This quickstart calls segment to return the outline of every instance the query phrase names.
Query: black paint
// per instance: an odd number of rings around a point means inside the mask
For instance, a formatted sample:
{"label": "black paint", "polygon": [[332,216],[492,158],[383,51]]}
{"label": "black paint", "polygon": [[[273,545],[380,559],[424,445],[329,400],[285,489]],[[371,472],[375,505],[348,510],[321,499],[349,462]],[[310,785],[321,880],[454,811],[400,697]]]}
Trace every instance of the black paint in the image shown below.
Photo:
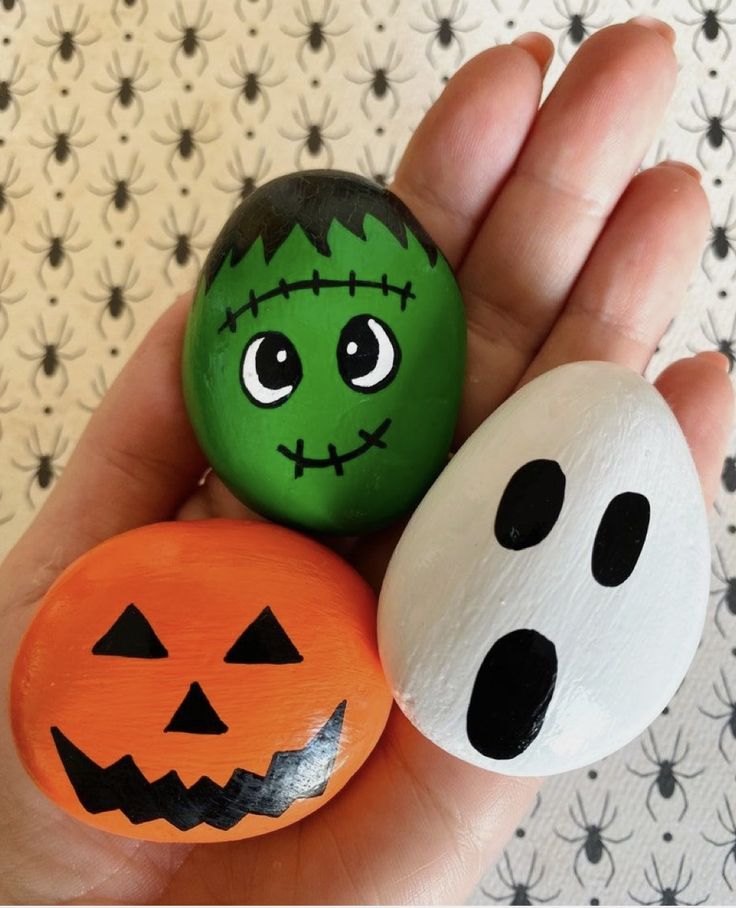
{"label": "black paint", "polygon": [[303,662],[303,658],[280,624],[270,607],[266,607],[245,630],[224,657],[224,662],[243,664],[290,664]]}
{"label": "black paint", "polygon": [[129,753],[104,769],[78,748],[56,727],[51,727],[51,733],[64,768],[84,809],[93,814],[119,809],[134,825],[162,818],[178,829],[186,831],[202,823],[224,831],[232,828],[249,813],[273,817],[281,816],[296,800],[321,796],[327,787],[338,750],[346,705],[343,700],[322,727],[302,750],[276,751],[264,776],[237,768],[223,787],[204,775],[190,787],[185,786],[175,769],[149,783]]}
{"label": "black paint", "polygon": [[559,517],[563,505],[566,481],[565,476],[558,463],[553,460],[538,459],[528,462],[516,471],[507,484],[498,507],[494,528],[496,539],[505,548],[517,551],[536,545],[543,541],[552,530]]}
{"label": "black paint", "polygon": [[[287,336],[278,331],[270,331],[257,334],[247,343],[243,352],[240,374],[241,378],[241,387],[252,403],[261,408],[272,408],[280,406],[293,394],[303,377],[302,365],[295,346]],[[276,401],[266,402],[257,398],[251,393],[244,375],[243,366],[247,354],[253,344],[261,341],[255,356],[255,370],[258,380],[265,388],[275,391],[291,387],[291,391]]]}
{"label": "black paint", "polygon": [[557,672],[557,658],[554,644],[538,632],[530,629],[520,629],[508,633],[495,642],[485,657],[477,673],[467,712],[466,728],[469,741],[476,750],[487,757],[499,760],[512,759],[525,751],[540,731],[555,687]]}
{"label": "black paint", "polygon": [[[394,334],[390,327],[380,319],[367,315],[359,315],[350,319],[341,332],[337,349],[337,360],[339,373],[345,383],[354,390],[361,393],[374,393],[386,387],[394,380],[401,362],[401,350]],[[391,357],[391,368],[382,379],[369,386],[356,384],[354,380],[363,378],[375,369],[382,353]],[[384,340],[372,325],[377,323],[385,334]],[[386,338],[390,347],[390,351],[382,350],[382,344],[386,343]]]}
{"label": "black paint", "polygon": [[93,655],[116,656],[121,657],[154,659],[168,657],[168,652],[141,611],[131,602],[109,630],[96,642],[92,649]]}
{"label": "black paint", "polygon": [[304,456],[304,439],[298,439],[294,451],[282,444],[277,447],[277,451],[295,464],[294,478],[298,480],[304,473],[305,468],[334,468],[336,475],[340,476],[344,474],[343,464],[359,457],[372,448],[386,449],[387,443],[382,439],[392,423],[391,419],[387,418],[372,432],[361,429],[357,434],[363,439],[363,443],[356,448],[342,454],[338,453],[334,444],[329,443],[327,447],[329,456],[325,458],[317,458]]}
{"label": "black paint", "polygon": [[227,732],[228,728],[211,705],[198,681],[190,685],[189,690],[164,730],[166,732],[176,732],[194,734],[218,735]]}
{"label": "black paint", "polygon": [[602,585],[608,587],[618,586],[628,579],[636,566],[646,539],[650,518],[650,507],[648,499],[643,494],[632,492],[625,492],[614,497],[608,506],[602,518],[595,538],[592,555],[592,572],[595,579]]}

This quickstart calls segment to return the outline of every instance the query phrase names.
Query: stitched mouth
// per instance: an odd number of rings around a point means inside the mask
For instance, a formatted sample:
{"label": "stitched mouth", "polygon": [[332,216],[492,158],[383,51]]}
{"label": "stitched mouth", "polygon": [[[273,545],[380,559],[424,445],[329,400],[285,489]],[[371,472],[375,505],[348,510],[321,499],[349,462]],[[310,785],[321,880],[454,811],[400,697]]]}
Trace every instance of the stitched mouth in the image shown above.
{"label": "stitched mouth", "polygon": [[229,830],[248,814],[279,818],[297,799],[317,797],[323,794],[331,776],[339,744],[347,700],[342,701],[322,727],[301,750],[275,752],[264,776],[241,769],[236,769],[223,787],[204,775],[188,788],[174,769],[152,782],[146,779],[131,755],[126,755],[104,769],[75,746],[56,726],[50,729],[62,764],[82,806],[93,815],[119,809],[134,825],[162,818],[183,832],[203,823],[220,830]]}
{"label": "stitched mouth", "polygon": [[359,457],[369,450],[374,447],[385,449],[387,445],[383,438],[393,421],[387,417],[374,432],[370,433],[362,429],[358,433],[359,437],[363,439],[363,443],[349,452],[339,454],[333,444],[328,444],[328,457],[322,458],[305,457],[304,452],[304,439],[298,439],[294,451],[282,444],[277,447],[277,451],[290,460],[294,462],[294,478],[298,479],[302,476],[306,468],[323,468],[330,467],[334,468],[336,476],[344,475],[343,464]]}

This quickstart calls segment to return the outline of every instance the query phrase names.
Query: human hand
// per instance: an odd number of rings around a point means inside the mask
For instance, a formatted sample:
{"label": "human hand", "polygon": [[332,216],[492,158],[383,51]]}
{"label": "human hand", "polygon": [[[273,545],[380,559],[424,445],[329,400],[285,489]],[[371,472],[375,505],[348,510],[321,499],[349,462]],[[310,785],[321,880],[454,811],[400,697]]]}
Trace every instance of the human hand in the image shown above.
{"label": "human hand", "polygon": [[[704,240],[708,219],[704,194],[689,169],[669,162],[632,176],[658,127],[674,81],[675,61],[664,25],[607,27],[586,42],[539,113],[542,67],[552,51],[546,38],[529,36],[477,56],[454,77],[411,141],[393,187],[428,229],[457,272],[467,306],[469,357],[458,444],[523,381],[564,362],[602,358],[642,370],[675,311]],[[0,735],[0,899],[17,902],[40,901],[315,902],[436,902],[463,899],[534,799],[535,780],[499,776],[458,762],[423,738],[395,708],[375,753],[340,795],[300,823],[264,837],[214,846],[159,845],[109,836],[67,817],[43,797],[21,768],[7,723]],[[0,666],[6,686],[19,641],[49,583],[75,558],[105,538],[146,523],[178,517],[249,516],[214,476],[196,486],[205,466],[189,426],[180,392],[180,353],[190,297],[178,301],[156,324],[96,412],[46,505],[0,569],[0,620],[5,641]],[[713,498],[731,418],[732,395],[722,356],[706,353],[668,368],[657,382],[688,437],[708,501]],[[377,586],[399,529],[356,543],[351,559]]]}

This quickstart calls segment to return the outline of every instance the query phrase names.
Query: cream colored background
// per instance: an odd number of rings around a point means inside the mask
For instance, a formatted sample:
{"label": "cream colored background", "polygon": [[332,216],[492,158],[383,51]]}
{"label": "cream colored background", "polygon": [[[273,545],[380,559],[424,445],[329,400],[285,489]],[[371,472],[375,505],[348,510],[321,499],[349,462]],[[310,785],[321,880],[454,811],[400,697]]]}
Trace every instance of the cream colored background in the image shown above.
{"label": "cream colored background", "polygon": [[[701,125],[692,107],[701,92],[710,113],[717,113],[727,92],[736,101],[735,2],[712,0],[732,22],[714,43],[701,36],[694,50],[695,24],[701,0],[525,0],[206,0],[131,0],[47,3],[16,0],[12,11],[0,10],[0,82],[11,80],[19,102],[0,112],[0,183],[9,183],[10,203],[0,220],[0,555],[21,535],[46,495],[35,475],[39,456],[55,453],[54,468],[60,471],[98,400],[160,311],[195,279],[198,263],[237,199],[238,183],[248,177],[261,181],[300,166],[333,166],[390,176],[413,129],[457,66],[477,51],[533,28],[547,31],[559,47],[548,82],[552,83],[575,48],[564,30],[565,15],[582,12],[589,29],[642,12],[653,12],[677,27],[681,79],[664,128],[645,163],[668,156],[695,161],[699,136],[684,127]],[[665,886],[671,886],[683,858],[680,901],[736,902],[721,872],[729,847],[706,842],[736,840],[718,824],[727,798],[736,811],[735,739],[726,728],[723,757],[717,745],[722,724],[699,710],[724,713],[711,688],[721,669],[736,694],[736,619],[722,606],[723,637],[712,622],[720,594],[715,591],[700,654],[669,710],[653,726],[662,757],[671,755],[677,731],[691,749],[679,769],[699,776],[683,780],[690,807],[680,821],[680,792],[671,799],[651,798],[656,820],[644,808],[649,779],[638,778],[627,767],[650,772],[639,741],[595,767],[549,782],[535,811],[508,845],[508,859],[517,884],[528,882],[531,862],[536,861],[530,898],[570,904],[651,902],[662,898],[646,882],[644,870],[655,884],[653,855]],[[736,327],[733,276],[736,253],[722,261],[707,258],[711,278],[698,269],[685,308],[665,337],[650,370],[654,374],[676,357],[715,346],[714,339],[733,337]],[[611,864],[579,858],[580,883],[572,869],[581,842],[569,843],[557,836],[581,837],[567,812],[580,794],[591,824],[599,819],[606,796],[618,813],[605,835],[626,842],[609,843],[616,873],[606,886]],[[715,224],[723,224],[735,191],[731,132],[721,149],[701,148]],[[712,525],[729,574],[736,574],[736,497],[722,489]],[[73,277],[42,263],[44,217],[56,235],[70,218]],[[141,172],[134,186],[140,217],[118,212],[96,193],[110,184],[110,174],[127,177],[136,159]],[[169,116],[190,127],[197,114],[203,159],[169,163],[173,149]],[[371,96],[362,60],[369,49],[377,65],[389,65],[395,79],[396,102]],[[114,103],[114,75],[129,75],[138,60],[143,115]],[[75,153],[64,165],[49,159],[49,128],[67,131],[76,111]],[[246,70],[263,70],[265,97],[236,101],[237,52]],[[116,286],[128,276],[129,309],[117,320],[104,308],[105,282]],[[305,47],[305,20],[328,17],[329,46],[316,53]],[[204,50],[189,58],[168,40],[199,20]],[[82,53],[66,63],[50,44],[55,33],[77,28]],[[445,49],[423,31],[443,15],[456,19],[458,39]],[[62,338],[61,367],[49,378],[39,368],[43,333],[51,344]],[[512,899],[513,893],[490,867],[475,900]],[[327,150],[312,156],[304,145],[308,123],[326,120]],[[184,267],[171,258],[174,240],[168,234],[194,233],[195,252]],[[726,866],[727,879],[736,887],[736,860]],[[714,591],[726,585],[714,576]]]}

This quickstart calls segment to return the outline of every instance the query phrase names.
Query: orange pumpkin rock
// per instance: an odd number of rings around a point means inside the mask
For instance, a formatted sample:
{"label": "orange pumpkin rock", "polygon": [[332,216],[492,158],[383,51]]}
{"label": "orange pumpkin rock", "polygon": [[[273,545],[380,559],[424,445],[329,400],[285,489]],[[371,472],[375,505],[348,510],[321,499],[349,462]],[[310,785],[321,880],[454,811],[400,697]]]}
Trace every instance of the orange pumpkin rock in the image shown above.
{"label": "orange pumpkin rock", "polygon": [[81,557],[62,574],[48,592],[23,641],[15,663],[11,693],[12,724],[20,755],[33,779],[55,803],[79,819],[109,832],[156,841],[208,842],[249,837],[281,828],[313,812],[341,789],[369,755],[385,725],[391,701],[376,651],[374,594],[358,574],[330,550],[292,531],[268,524],[213,520],[152,525],[112,538]]}

